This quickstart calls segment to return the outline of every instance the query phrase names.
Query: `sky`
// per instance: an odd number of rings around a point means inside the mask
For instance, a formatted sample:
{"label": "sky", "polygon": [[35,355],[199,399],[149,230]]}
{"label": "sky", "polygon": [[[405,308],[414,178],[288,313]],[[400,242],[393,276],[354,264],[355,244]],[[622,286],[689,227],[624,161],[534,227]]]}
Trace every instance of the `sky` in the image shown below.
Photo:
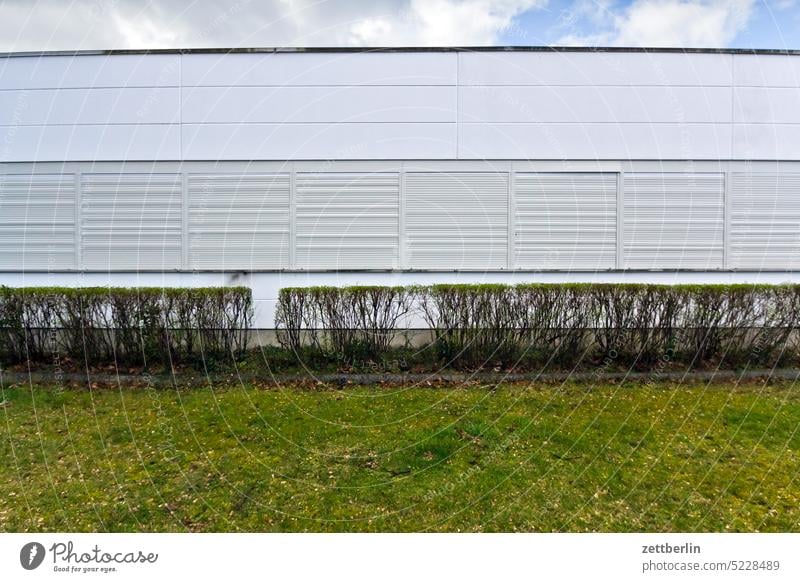
{"label": "sky", "polygon": [[331,46],[459,46],[500,45],[694,47],[800,49],[800,0],[343,0],[158,0],[0,0],[0,51],[169,48]]}

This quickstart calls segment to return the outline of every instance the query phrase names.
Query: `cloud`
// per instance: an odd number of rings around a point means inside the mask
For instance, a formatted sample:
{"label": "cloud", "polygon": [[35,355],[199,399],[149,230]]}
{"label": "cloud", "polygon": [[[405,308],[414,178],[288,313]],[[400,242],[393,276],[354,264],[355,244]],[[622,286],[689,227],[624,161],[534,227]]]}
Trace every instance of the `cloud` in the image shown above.
{"label": "cloud", "polygon": [[213,0],[162,0],[158,2],[139,0],[0,0],[0,51],[109,48],[228,47],[251,46],[311,46],[484,45],[496,43],[503,32],[513,25],[514,19],[526,11],[543,7],[548,0],[340,0],[235,0],[226,4]]}
{"label": "cloud", "polygon": [[754,0],[637,0],[626,7],[615,12],[613,8],[606,6],[608,26],[592,34],[570,33],[559,39],[558,44],[575,45],[639,46],[652,47],[725,47],[746,27],[754,11]]}
{"label": "cloud", "polygon": [[362,45],[378,45],[386,43],[399,44],[427,46],[470,45],[494,45],[503,31],[509,29],[515,17],[529,10],[542,7],[545,3],[540,0],[411,0],[406,11],[397,18],[380,18],[366,19],[352,26],[349,44]]}

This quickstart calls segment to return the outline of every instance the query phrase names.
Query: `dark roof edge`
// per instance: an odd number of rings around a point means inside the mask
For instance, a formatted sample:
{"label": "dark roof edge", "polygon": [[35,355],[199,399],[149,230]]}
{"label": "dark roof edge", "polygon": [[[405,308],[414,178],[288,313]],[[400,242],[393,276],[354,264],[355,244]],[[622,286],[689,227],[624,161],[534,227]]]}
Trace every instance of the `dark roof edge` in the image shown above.
{"label": "dark roof edge", "polygon": [[764,55],[800,55],[800,49],[752,49],[730,48],[683,48],[609,47],[536,46],[468,46],[466,47],[269,47],[239,48],[193,48],[171,49],[118,49],[9,52],[0,52],[0,58],[7,57],[81,56],[94,55],[136,55],[159,54],[241,54],[245,53],[268,54],[295,53],[369,53],[374,52],[383,53],[406,52],[554,52],[559,53],[582,52],[631,53],[682,53]]}

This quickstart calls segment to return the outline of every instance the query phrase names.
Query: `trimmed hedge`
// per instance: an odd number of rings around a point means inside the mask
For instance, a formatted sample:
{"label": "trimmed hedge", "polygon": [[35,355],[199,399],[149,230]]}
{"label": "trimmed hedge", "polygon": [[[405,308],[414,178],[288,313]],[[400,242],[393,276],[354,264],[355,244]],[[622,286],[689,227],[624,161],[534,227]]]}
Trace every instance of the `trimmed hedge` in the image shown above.
{"label": "trimmed hedge", "polygon": [[[401,339],[406,327],[430,327],[433,346],[444,364],[472,367],[494,364],[512,365],[525,359],[569,365],[588,359],[618,359],[622,362],[648,364],[665,360],[681,360],[696,364],[718,361],[766,364],[798,355],[794,332],[800,316],[800,285],[703,285],[581,284],[455,285],[416,287],[282,288],[275,317],[279,340],[284,347],[297,351],[310,347],[328,354],[365,353],[378,358]],[[413,325],[414,317],[424,325]]]}
{"label": "trimmed hedge", "polygon": [[242,354],[247,348],[248,334],[253,315],[251,292],[248,288],[68,288],[56,287],[16,288],[0,287],[0,357],[6,362],[52,362],[55,356],[64,356],[88,363],[117,362],[135,364],[157,362],[178,362],[196,357],[222,357]]}
{"label": "trimmed hedge", "polygon": [[409,314],[415,293],[413,288],[369,286],[352,286],[343,288],[329,287],[287,288],[281,289],[276,310],[276,324],[278,339],[282,346],[297,351],[308,345],[319,350],[348,355],[376,355],[387,351],[396,336],[398,325],[405,316]]}
{"label": "trimmed hedge", "polygon": [[[295,352],[314,353],[340,362],[383,358],[406,339],[409,328],[431,328],[430,343],[422,350],[441,365],[472,368],[535,362],[567,366],[599,360],[647,365],[672,360],[701,365],[711,363],[766,365],[799,357],[796,328],[800,325],[800,285],[683,285],[593,284],[524,284],[520,285],[443,285],[404,287],[318,287],[281,289],[276,312],[277,337],[282,346]],[[4,364],[25,361],[51,363],[62,356],[90,364],[117,362],[124,364],[175,363],[242,356],[247,349],[254,309],[248,288],[0,288],[0,359]]]}

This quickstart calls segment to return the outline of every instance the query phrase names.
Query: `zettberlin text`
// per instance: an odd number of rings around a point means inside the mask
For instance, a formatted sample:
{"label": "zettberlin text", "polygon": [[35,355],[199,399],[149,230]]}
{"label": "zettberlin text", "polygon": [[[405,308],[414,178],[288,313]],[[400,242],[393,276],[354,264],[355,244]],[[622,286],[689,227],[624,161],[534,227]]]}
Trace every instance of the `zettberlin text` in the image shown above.
{"label": "zettberlin text", "polygon": [[642,554],[697,554],[701,553],[701,549],[699,545],[689,543],[679,544],[662,543],[664,544],[648,545],[642,545]]}

